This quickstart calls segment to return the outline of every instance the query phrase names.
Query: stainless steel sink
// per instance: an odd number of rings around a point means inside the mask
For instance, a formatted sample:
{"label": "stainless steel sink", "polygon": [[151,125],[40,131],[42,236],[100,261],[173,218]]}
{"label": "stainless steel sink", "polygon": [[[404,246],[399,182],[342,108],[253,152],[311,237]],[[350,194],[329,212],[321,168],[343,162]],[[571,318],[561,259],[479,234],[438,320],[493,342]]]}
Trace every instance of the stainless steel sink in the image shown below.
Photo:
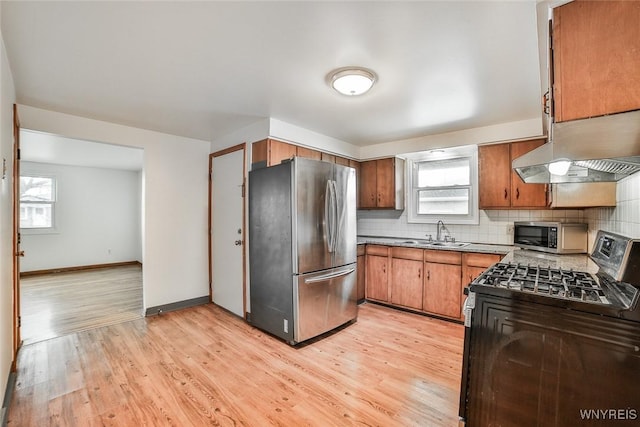
{"label": "stainless steel sink", "polygon": [[463,247],[468,245],[471,243],[461,242],[433,242],[429,243],[430,246],[443,247]]}
{"label": "stainless steel sink", "polygon": [[401,243],[430,247],[434,246],[435,247],[463,247],[468,245],[471,243],[459,242],[450,242],[422,240],[415,239],[413,240],[405,240]]}
{"label": "stainless steel sink", "polygon": [[420,244],[427,244],[427,241],[413,240],[406,240],[401,243],[417,245]]}

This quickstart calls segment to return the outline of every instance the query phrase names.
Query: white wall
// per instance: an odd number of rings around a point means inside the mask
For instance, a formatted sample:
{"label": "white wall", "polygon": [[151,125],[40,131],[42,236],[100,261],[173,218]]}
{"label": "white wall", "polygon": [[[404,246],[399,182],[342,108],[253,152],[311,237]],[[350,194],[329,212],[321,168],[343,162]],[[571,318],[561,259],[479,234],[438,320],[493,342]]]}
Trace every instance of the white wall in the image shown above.
{"label": "white wall", "polygon": [[209,294],[208,275],[207,227],[208,191],[208,160],[210,142],[171,135],[20,105],[19,110],[23,128],[92,141],[97,141],[144,149],[143,221],[143,279],[145,308],[205,296]]}
{"label": "white wall", "polygon": [[13,105],[15,101],[15,90],[3,40],[0,34],[0,156],[0,170],[2,166],[1,161],[6,161],[7,170],[0,183],[0,389],[3,397],[13,359],[13,248],[12,204],[13,144]]}
{"label": "white wall", "polygon": [[54,177],[56,181],[55,231],[43,233],[39,231],[22,230],[22,248],[26,253],[21,262],[21,272],[131,261],[142,261],[140,223],[141,207],[140,173],[136,171],[37,163],[22,161],[21,166],[21,175],[47,176]]}

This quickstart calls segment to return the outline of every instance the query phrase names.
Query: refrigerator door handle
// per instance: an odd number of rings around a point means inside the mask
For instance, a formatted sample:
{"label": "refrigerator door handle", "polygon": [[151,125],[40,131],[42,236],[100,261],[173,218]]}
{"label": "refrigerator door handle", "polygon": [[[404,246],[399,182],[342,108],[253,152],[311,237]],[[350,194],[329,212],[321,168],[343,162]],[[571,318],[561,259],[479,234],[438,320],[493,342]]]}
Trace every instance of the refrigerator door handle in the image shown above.
{"label": "refrigerator door handle", "polygon": [[325,207],[324,211],[325,233],[327,248],[328,252],[332,254],[334,245],[333,240],[334,240],[333,231],[334,226],[333,221],[334,216],[333,205],[332,188],[332,184],[331,180],[328,180],[326,185],[325,192]]}
{"label": "refrigerator door handle", "polygon": [[320,276],[316,276],[306,279],[305,278],[305,283],[312,283],[323,282],[332,279],[350,274],[354,272],[356,268],[347,268],[349,269],[342,270],[335,272],[328,273]]}
{"label": "refrigerator door handle", "polygon": [[335,180],[331,180],[332,196],[332,200],[333,210],[332,208],[333,215],[332,246],[332,250],[334,253],[337,249],[338,243],[340,236],[340,225],[339,221],[340,219],[338,210],[339,208],[338,202],[337,185]]}

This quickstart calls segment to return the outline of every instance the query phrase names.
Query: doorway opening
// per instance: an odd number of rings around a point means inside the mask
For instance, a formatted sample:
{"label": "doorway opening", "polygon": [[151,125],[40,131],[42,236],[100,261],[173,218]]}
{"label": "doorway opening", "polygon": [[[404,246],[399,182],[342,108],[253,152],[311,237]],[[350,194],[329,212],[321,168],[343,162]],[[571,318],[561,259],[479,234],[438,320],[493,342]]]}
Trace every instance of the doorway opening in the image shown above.
{"label": "doorway opening", "polygon": [[20,165],[20,245],[24,255],[20,263],[20,310],[22,342],[28,344],[75,332],[143,317],[142,224],[144,178],[142,149],[68,138],[30,130],[20,129],[21,154]]}

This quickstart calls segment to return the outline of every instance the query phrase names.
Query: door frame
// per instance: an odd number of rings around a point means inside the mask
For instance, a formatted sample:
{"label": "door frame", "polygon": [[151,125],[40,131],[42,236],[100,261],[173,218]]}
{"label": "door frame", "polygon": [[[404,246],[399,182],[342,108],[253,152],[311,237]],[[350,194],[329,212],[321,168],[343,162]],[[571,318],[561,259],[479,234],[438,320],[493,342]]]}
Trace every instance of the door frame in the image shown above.
{"label": "door frame", "polygon": [[13,132],[14,136],[13,153],[13,181],[12,202],[13,216],[12,220],[13,228],[13,241],[12,245],[13,265],[13,349],[11,371],[14,372],[17,370],[17,355],[22,343],[21,338],[20,284],[20,258],[23,254],[20,250],[20,241],[21,239],[19,226],[20,210],[19,196],[20,182],[20,123],[18,115],[17,104],[13,104]]}
{"label": "door frame", "polygon": [[209,154],[209,175],[208,198],[208,235],[209,281],[209,298],[212,303],[213,299],[213,253],[212,249],[213,235],[212,223],[213,215],[213,202],[212,198],[213,182],[213,158],[220,157],[241,150],[243,151],[243,172],[242,195],[242,232],[241,237],[242,243],[242,274],[243,318],[247,319],[247,307],[246,268],[246,199],[247,193],[246,189],[247,175],[247,144],[246,142]]}

